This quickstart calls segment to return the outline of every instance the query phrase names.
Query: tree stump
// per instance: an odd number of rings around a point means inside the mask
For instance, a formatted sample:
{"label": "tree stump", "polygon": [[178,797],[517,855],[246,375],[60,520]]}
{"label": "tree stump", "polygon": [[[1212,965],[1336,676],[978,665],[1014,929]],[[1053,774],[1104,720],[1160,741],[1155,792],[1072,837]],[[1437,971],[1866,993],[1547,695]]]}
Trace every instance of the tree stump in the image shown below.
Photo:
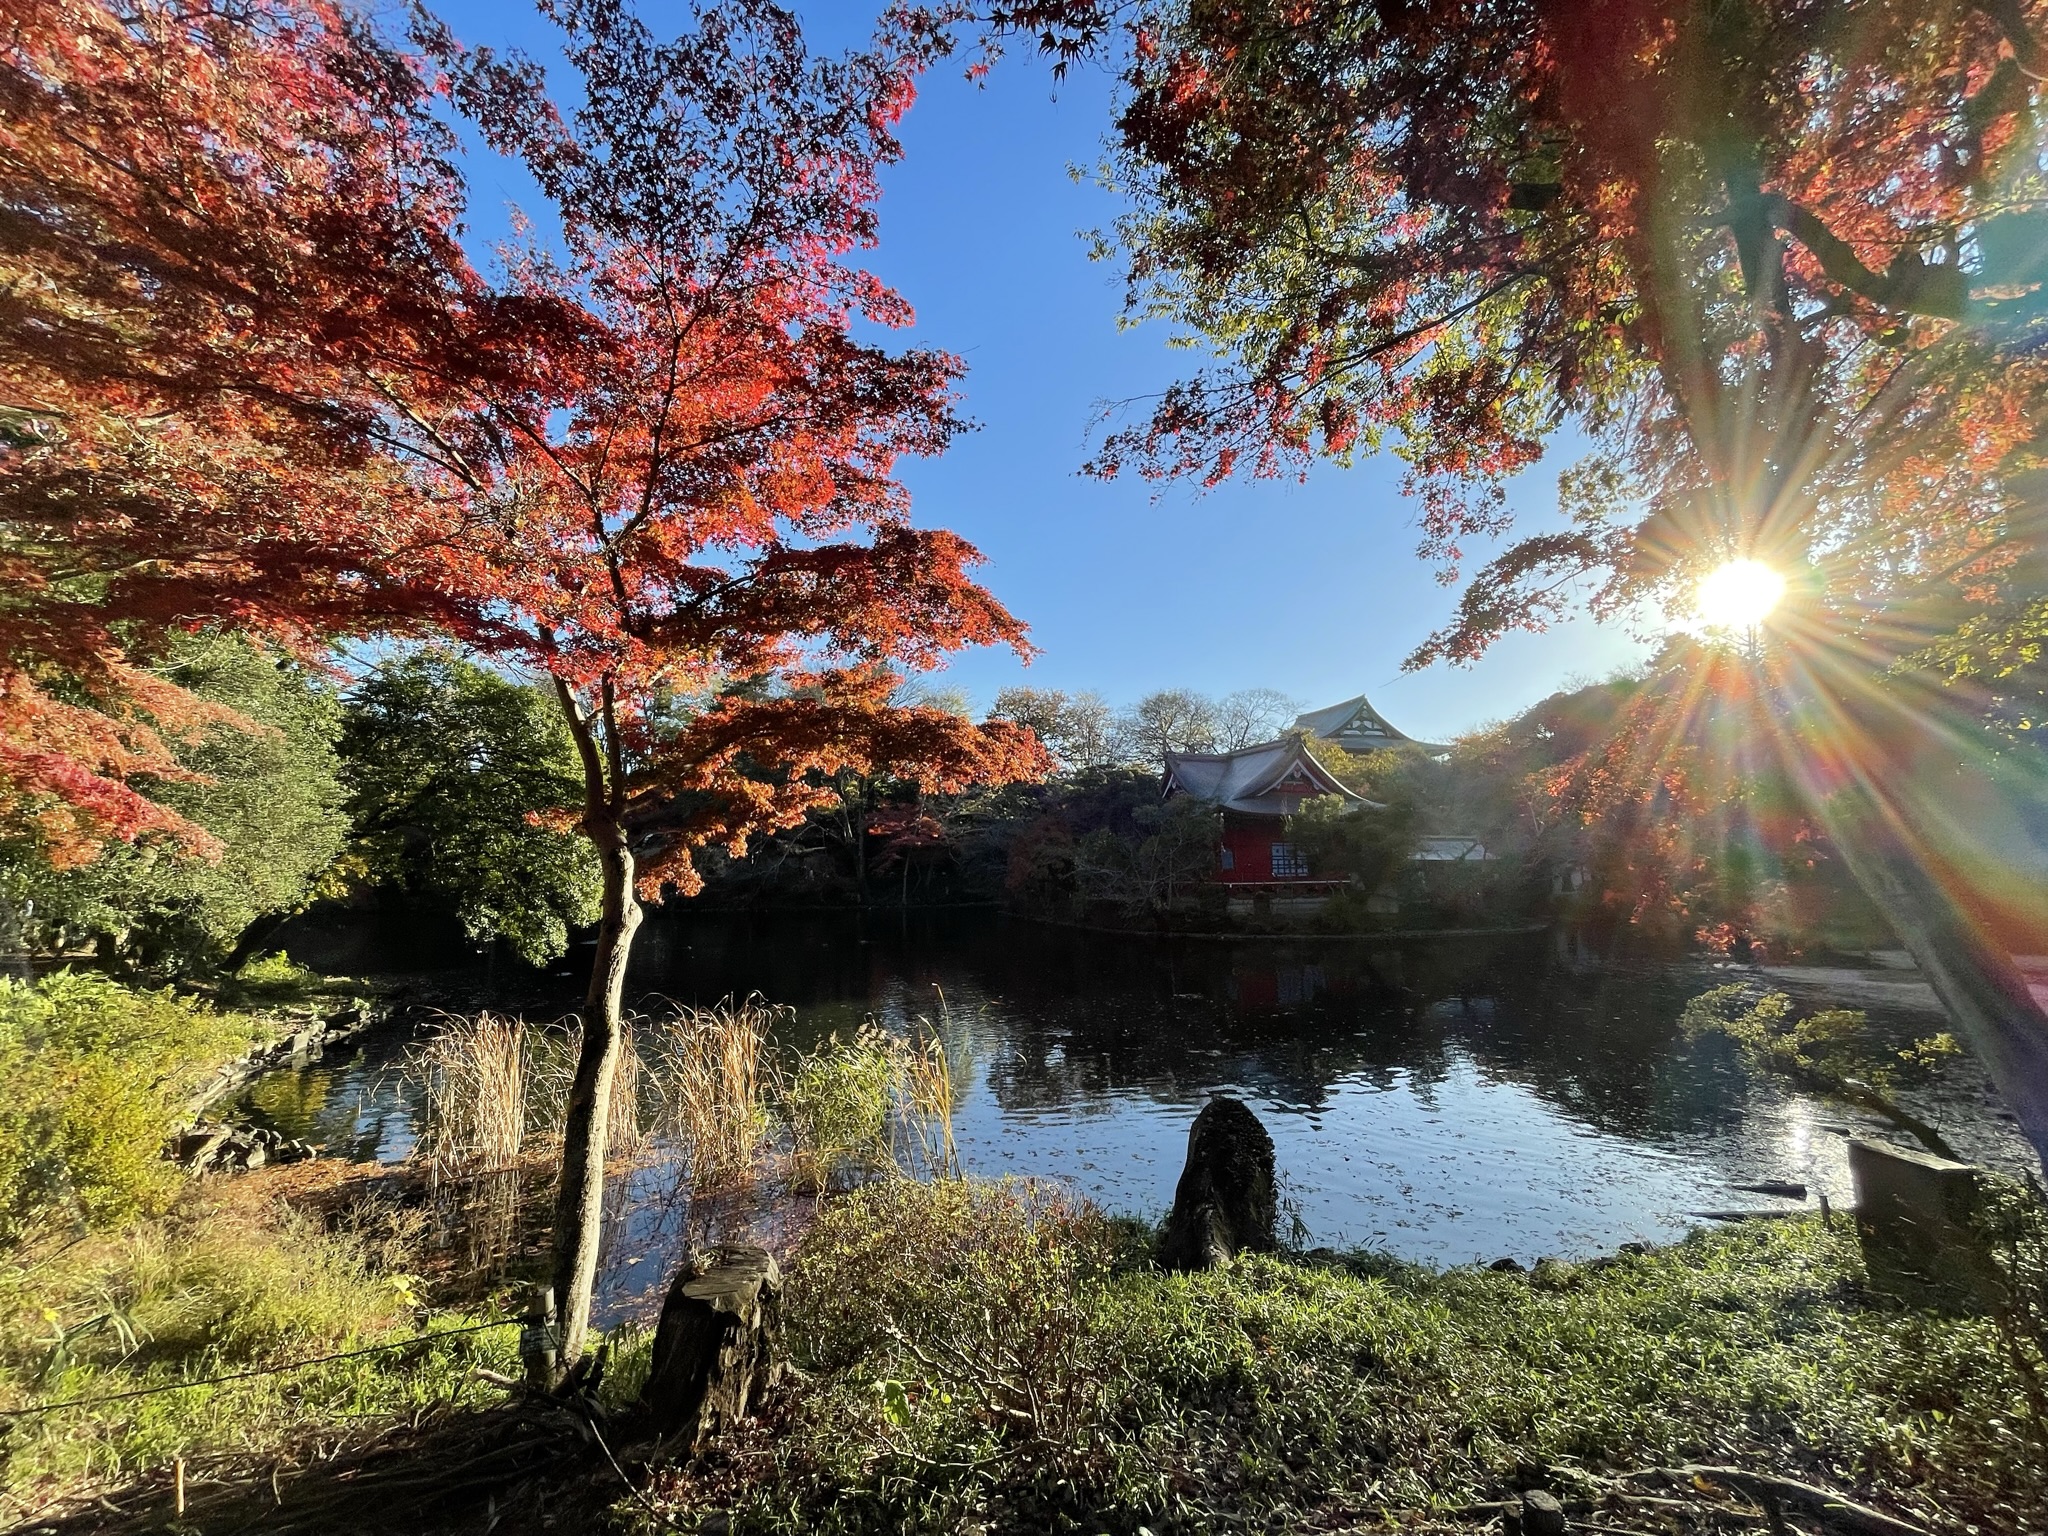
{"label": "tree stump", "polygon": [[1216,1097],[1198,1114],[1191,1129],[1186,1162],[1160,1243],[1160,1260],[1165,1267],[1184,1270],[1208,1269],[1226,1263],[1242,1251],[1273,1251],[1277,1215],[1274,1141],[1246,1104],[1229,1097]]}
{"label": "tree stump", "polygon": [[657,1449],[695,1451],[716,1433],[744,1418],[751,1403],[780,1379],[784,1364],[780,1314],[781,1276],[774,1258],[763,1248],[737,1245],[719,1247],[686,1263],[671,1283],[656,1330],[650,1374],[639,1401],[641,1434],[658,1442]]}
{"label": "tree stump", "polygon": [[1872,1288],[1918,1304],[1965,1310],[1996,1305],[2004,1287],[1973,1224],[1980,1196],[1979,1168],[1921,1151],[1854,1138],[1848,1146],[1860,1243]]}

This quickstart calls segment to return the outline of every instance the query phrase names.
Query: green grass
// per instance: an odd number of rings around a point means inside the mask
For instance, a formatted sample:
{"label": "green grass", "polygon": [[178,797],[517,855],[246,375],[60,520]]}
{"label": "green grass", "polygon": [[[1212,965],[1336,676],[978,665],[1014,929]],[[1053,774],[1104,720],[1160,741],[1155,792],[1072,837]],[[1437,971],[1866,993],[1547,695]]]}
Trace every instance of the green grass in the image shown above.
{"label": "green grass", "polygon": [[219,980],[216,989],[220,1000],[229,1007],[254,1009],[271,1008],[294,1008],[313,1009],[363,995],[363,984],[353,978],[326,976],[293,962],[281,951],[252,957],[230,975]]}
{"label": "green grass", "polygon": [[724,1507],[739,1531],[906,1532],[962,1529],[1159,1533],[1302,1521],[1320,1512],[1440,1509],[1502,1495],[1534,1472],[1565,1490],[1576,1475],[1707,1459],[1783,1471],[2010,1532],[2048,1502],[2048,1477],[2018,1383],[1989,1321],[1902,1310],[1865,1294],[1853,1231],[1806,1221],[1757,1225],[1591,1266],[1543,1266],[1531,1276],[1433,1270],[1368,1259],[1318,1264],[1256,1257],[1217,1274],[1167,1276],[1136,1259],[1127,1232],[1039,1192],[890,1182],[830,1205],[796,1261],[788,1311],[793,1352],[809,1378],[782,1423],[744,1458],[673,1478],[666,1493],[684,1523]]}
{"label": "green grass", "polygon": [[[228,1202],[195,1188],[166,1217],[137,1219],[118,1231],[59,1248],[19,1252],[0,1267],[0,1408],[87,1399],[270,1366],[484,1321],[489,1312],[433,1311],[419,1302],[420,1281],[407,1269],[420,1244],[417,1219],[385,1202],[367,1202],[334,1224],[283,1205],[241,1198]],[[516,1374],[518,1328],[502,1328],[303,1370],[18,1419],[0,1439],[0,1525],[84,1494],[149,1478],[184,1456],[199,1476],[250,1474],[270,1457],[294,1457],[316,1438],[332,1444],[434,1406],[480,1407],[504,1396],[474,1376],[476,1365]]]}

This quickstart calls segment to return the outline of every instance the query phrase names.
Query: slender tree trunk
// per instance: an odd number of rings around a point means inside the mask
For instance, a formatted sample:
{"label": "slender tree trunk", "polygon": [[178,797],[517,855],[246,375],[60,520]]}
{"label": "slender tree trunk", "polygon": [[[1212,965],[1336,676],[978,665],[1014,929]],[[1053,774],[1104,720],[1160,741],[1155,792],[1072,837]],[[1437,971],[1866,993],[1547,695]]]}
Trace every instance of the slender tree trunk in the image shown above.
{"label": "slender tree trunk", "polygon": [[623,988],[642,909],[635,893],[635,862],[621,813],[624,795],[610,689],[602,695],[603,745],[568,685],[557,679],[557,692],[584,767],[586,804],[581,828],[596,848],[601,864],[603,903],[596,950],[583,1008],[580,1051],[564,1115],[560,1176],[553,1239],[553,1287],[559,1332],[558,1369],[566,1374],[581,1359],[587,1335],[600,1248],[612,1092],[623,1044]]}
{"label": "slender tree trunk", "polygon": [[869,906],[869,892],[867,842],[868,818],[864,789],[853,816],[853,830],[856,858],[857,900],[861,907]]}
{"label": "slender tree trunk", "polygon": [[564,1116],[560,1179],[555,1214],[553,1283],[560,1332],[559,1359],[565,1371],[580,1359],[587,1334],[600,1249],[612,1089],[623,1045],[622,993],[634,938],[643,913],[633,890],[634,862],[623,831],[616,829],[598,842],[603,871],[604,906],[590,980],[582,1013],[581,1049]]}
{"label": "slender tree trunk", "polygon": [[1986,940],[1969,912],[1942,890],[1935,876],[1885,834],[1871,831],[1872,818],[1845,813],[1840,805],[1822,808],[1823,823],[1860,887],[1872,899],[1909,952],[1945,1010],[1954,1029],[1984,1067],[2044,1167],[2048,1169],[2048,1017],[2009,954]]}

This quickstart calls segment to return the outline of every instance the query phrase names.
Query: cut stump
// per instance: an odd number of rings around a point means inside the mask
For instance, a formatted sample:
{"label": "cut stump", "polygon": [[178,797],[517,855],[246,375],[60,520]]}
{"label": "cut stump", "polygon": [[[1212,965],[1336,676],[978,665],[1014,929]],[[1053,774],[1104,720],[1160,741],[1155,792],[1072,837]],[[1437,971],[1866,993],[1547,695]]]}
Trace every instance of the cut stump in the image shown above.
{"label": "cut stump", "polygon": [[774,1258],[763,1248],[737,1245],[716,1248],[687,1262],[671,1283],[657,1327],[649,1377],[639,1400],[641,1436],[656,1442],[657,1452],[694,1452],[718,1432],[745,1418],[750,1406],[780,1379],[784,1366],[780,1311],[781,1275]]}
{"label": "cut stump", "polygon": [[1160,1261],[1168,1269],[1194,1270],[1218,1267],[1244,1251],[1272,1251],[1276,1246],[1277,1211],[1274,1142],[1255,1114],[1240,1100],[1217,1096],[1197,1116],[1190,1133],[1187,1158],[1160,1242]]}
{"label": "cut stump", "polygon": [[1918,1150],[1852,1138],[1848,1147],[1860,1243],[1872,1288],[1915,1303],[1966,1311],[1997,1305],[2003,1285],[1973,1224],[1981,1193],[1979,1168]]}

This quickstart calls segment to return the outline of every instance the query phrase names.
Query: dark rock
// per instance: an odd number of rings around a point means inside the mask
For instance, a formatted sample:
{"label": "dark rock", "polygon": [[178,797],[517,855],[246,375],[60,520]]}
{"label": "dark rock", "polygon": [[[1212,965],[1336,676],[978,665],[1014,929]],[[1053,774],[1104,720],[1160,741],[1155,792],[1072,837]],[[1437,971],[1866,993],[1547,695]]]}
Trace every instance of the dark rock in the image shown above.
{"label": "dark rock", "polygon": [[1494,1260],[1488,1267],[1491,1271],[1501,1273],[1522,1273],[1525,1267],[1513,1257],[1505,1256]]}
{"label": "dark rock", "polygon": [[253,1169],[271,1162],[287,1163],[318,1156],[318,1149],[307,1142],[288,1138],[273,1129],[201,1125],[171,1137],[165,1146],[165,1156],[195,1173]]}
{"label": "dark rock", "polygon": [[1568,1524],[1561,1504],[1555,1496],[1544,1490],[1532,1489],[1521,1494],[1522,1512],[1522,1529],[1525,1536],[1563,1536]]}
{"label": "dark rock", "polygon": [[1160,1261],[1166,1268],[1192,1270],[1216,1267],[1242,1252],[1275,1250],[1277,1211],[1274,1142],[1255,1114],[1238,1099],[1217,1096],[1198,1114],[1191,1129],[1186,1161],[1160,1242]]}
{"label": "dark rock", "polygon": [[1648,1244],[1638,1241],[1630,1241],[1620,1245],[1618,1251],[1619,1255],[1631,1257],[1642,1257],[1648,1255],[1651,1250]]}
{"label": "dark rock", "polygon": [[227,1140],[227,1133],[220,1129],[196,1128],[173,1137],[167,1151],[171,1159],[195,1171],[204,1171],[214,1165],[221,1148]]}

